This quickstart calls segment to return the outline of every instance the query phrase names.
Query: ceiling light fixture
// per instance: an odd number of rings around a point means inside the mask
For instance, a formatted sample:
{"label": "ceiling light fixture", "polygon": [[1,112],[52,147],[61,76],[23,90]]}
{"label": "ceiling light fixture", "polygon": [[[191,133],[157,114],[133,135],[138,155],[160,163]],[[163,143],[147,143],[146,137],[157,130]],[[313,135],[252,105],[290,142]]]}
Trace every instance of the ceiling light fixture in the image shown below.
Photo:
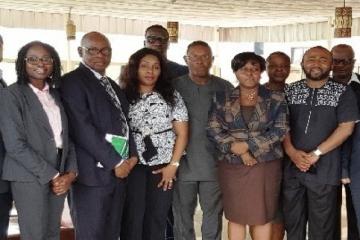
{"label": "ceiling light fixture", "polygon": [[71,19],[71,13],[72,7],[70,7],[69,10],[67,22],[66,27],[66,35],[68,40],[74,40],[76,36],[76,26],[72,20]]}
{"label": "ceiling light fixture", "polygon": [[179,25],[179,23],[177,22],[167,22],[167,28],[169,35],[169,41],[173,43],[177,43],[178,41]]}
{"label": "ceiling light fixture", "polygon": [[335,24],[334,37],[337,38],[342,38],[351,37],[352,17],[352,8],[350,7],[345,7],[345,0],[344,1],[344,6],[335,8]]}

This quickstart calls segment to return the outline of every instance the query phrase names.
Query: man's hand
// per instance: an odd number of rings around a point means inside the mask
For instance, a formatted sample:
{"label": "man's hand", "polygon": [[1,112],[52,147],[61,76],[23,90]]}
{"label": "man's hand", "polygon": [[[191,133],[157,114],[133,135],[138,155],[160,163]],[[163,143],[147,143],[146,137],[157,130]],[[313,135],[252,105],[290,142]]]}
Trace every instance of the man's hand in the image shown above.
{"label": "man's hand", "polygon": [[56,195],[60,195],[64,194],[68,191],[71,186],[72,182],[75,180],[76,176],[77,175],[73,172],[68,172],[70,173],[67,173],[57,177],[51,181],[52,185],[52,190]]}
{"label": "man's hand", "polygon": [[292,154],[288,154],[291,160],[296,166],[300,171],[304,172],[308,171],[311,165],[311,163],[309,159],[312,159],[311,155],[303,151],[295,149],[290,153]]}
{"label": "man's hand", "polygon": [[309,154],[308,152],[308,155],[307,160],[311,163],[309,164],[313,165],[318,161],[320,157],[315,154],[314,152],[310,152]]}
{"label": "man's hand", "polygon": [[129,175],[130,171],[134,168],[138,161],[137,157],[134,156],[122,162],[119,166],[115,167],[114,172],[115,170],[115,176],[119,178],[125,178]]}
{"label": "man's hand", "polygon": [[135,156],[131,157],[130,158],[126,160],[129,164],[130,168],[130,171],[135,167],[138,161],[138,158]]}
{"label": "man's hand", "polygon": [[119,178],[125,178],[129,175],[130,171],[132,168],[132,167],[128,161],[124,161],[122,164],[116,167],[115,166],[114,172],[115,170],[115,176]]}

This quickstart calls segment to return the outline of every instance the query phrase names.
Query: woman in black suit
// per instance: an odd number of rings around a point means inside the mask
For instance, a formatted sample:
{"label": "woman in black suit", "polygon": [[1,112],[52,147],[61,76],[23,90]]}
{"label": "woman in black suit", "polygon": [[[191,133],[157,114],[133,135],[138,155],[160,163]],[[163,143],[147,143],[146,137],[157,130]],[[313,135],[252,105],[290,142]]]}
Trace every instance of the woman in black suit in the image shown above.
{"label": "woman in black suit", "polygon": [[53,47],[38,41],[27,43],[20,49],[16,62],[17,82],[2,91],[1,96],[1,106],[0,127],[3,135],[6,151],[2,178],[10,182],[13,196],[18,213],[21,239],[38,240],[46,240],[59,239],[61,215],[66,194],[77,173],[77,168],[75,154],[72,144],[69,140],[68,133],[67,119],[57,92],[53,87],[60,78],[61,69],[59,56]]}

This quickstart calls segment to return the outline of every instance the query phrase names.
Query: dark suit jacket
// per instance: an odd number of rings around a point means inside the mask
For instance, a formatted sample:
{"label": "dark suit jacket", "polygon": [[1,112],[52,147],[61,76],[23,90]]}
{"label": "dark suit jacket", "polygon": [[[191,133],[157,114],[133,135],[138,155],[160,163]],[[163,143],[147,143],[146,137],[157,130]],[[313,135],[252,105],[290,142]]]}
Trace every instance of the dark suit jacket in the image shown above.
{"label": "dark suit jacket", "polygon": [[[3,142],[1,132],[0,134],[0,193],[4,193],[9,191],[9,185],[8,181],[5,181],[1,180],[2,172],[2,168],[4,160],[5,154],[5,149],[4,144]],[[3,87],[7,87],[6,83],[1,77],[0,82],[0,88]]]}
{"label": "dark suit jacket", "polygon": [[57,161],[57,151],[53,133],[47,116],[38,98],[31,88],[27,85],[20,85],[16,83],[9,87],[1,90],[0,109],[1,109],[0,122],[0,128],[2,133],[6,151],[3,169],[3,179],[10,181],[15,181],[30,182],[37,181],[42,184],[46,184],[54,177],[57,172],[77,171],[75,152],[73,145],[69,140],[68,133],[67,117],[60,101],[60,98],[56,90],[50,88],[50,93],[54,98],[60,109],[63,133],[63,152],[60,164]]}
{"label": "dark suit jacket", "polygon": [[[61,84],[61,93],[65,108],[68,114],[71,131],[71,135],[74,141],[77,157],[79,171],[78,180],[79,183],[90,186],[103,186],[108,184],[116,179],[113,169],[123,159],[105,139],[105,134],[107,133],[119,135],[124,127],[121,123],[119,111],[113,103],[111,98],[99,81],[89,69],[82,64],[78,68],[71,72],[63,76],[63,80]],[[111,84],[117,95],[121,103],[124,112],[127,117],[128,114],[128,103],[124,94],[117,84],[110,79]],[[136,150],[133,139],[130,137],[130,155],[136,155]]]}

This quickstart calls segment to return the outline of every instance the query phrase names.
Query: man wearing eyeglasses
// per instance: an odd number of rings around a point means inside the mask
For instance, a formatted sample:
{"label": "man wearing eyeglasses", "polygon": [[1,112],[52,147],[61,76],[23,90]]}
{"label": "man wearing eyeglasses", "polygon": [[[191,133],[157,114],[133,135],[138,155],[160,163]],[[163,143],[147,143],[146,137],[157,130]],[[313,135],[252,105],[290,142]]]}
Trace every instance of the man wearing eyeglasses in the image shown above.
{"label": "man wearing eyeglasses", "polygon": [[152,25],[145,30],[145,38],[144,45],[145,47],[153,49],[159,51],[162,55],[167,61],[167,69],[170,79],[174,79],[175,78],[184,75],[188,73],[188,68],[175,62],[171,61],[167,59],[167,53],[169,46],[169,35],[168,31],[162,26],[160,25]]}
{"label": "man wearing eyeglasses", "polygon": [[[83,36],[78,52],[82,60],[79,67],[73,71],[64,75],[61,87],[63,102],[69,118],[70,134],[74,142],[77,156],[79,173],[76,182],[71,189],[70,200],[71,215],[75,226],[77,240],[118,240],[120,233],[121,219],[125,190],[125,179],[137,162],[136,150],[129,128],[127,119],[128,111],[128,103],[124,94],[117,84],[106,75],[106,69],[110,64],[112,52],[109,40],[103,34],[96,32],[90,32]],[[121,136],[127,139],[130,146],[129,154],[120,155],[108,141],[109,135],[111,143],[111,135]]]}
{"label": "man wearing eyeglasses", "polygon": [[196,239],[194,228],[194,219],[195,209],[199,200],[203,215],[201,231],[203,240],[221,240],[222,218],[223,209],[221,201],[221,196],[219,184],[217,178],[216,154],[214,144],[208,140],[206,130],[208,122],[208,116],[213,96],[215,92],[228,91],[234,88],[229,82],[225,80],[210,74],[210,69],[213,62],[213,55],[210,47],[206,42],[200,41],[195,41],[188,45],[186,55],[184,58],[189,68],[189,74],[180,77],[174,80],[174,85],[176,89],[183,97],[189,114],[190,132],[188,145],[186,151],[186,155],[181,161],[178,171],[178,180],[175,185],[174,210],[175,224],[174,231],[176,240],[185,240]]}
{"label": "man wearing eyeglasses", "polygon": [[[3,144],[1,133],[0,136],[0,240],[4,240],[6,239],[9,222],[10,208],[11,210],[12,202],[12,197],[9,184],[7,181],[1,180],[2,170],[5,152],[4,143]],[[3,40],[1,34],[0,36],[0,62],[2,61],[3,57]],[[2,77],[2,72],[0,68],[0,88],[3,88],[7,86],[5,82]]]}
{"label": "man wearing eyeglasses", "polygon": [[[342,146],[341,158],[342,162],[341,163],[342,177],[341,181],[345,188],[346,194],[347,228],[348,240],[360,240],[358,229],[358,225],[354,208],[355,204],[360,216],[360,174],[360,163],[358,163],[359,153],[354,147],[353,142],[354,140],[359,141],[359,136],[356,129],[360,127],[356,123],[354,133]],[[351,46],[344,44],[340,44],[333,47],[331,51],[333,56],[333,80],[350,86],[354,92],[357,98],[358,106],[360,106],[360,75],[353,72],[355,62],[354,55],[354,51]],[[342,193],[342,186],[339,186],[337,217],[338,222],[336,235],[335,239],[341,239],[341,215]]]}

